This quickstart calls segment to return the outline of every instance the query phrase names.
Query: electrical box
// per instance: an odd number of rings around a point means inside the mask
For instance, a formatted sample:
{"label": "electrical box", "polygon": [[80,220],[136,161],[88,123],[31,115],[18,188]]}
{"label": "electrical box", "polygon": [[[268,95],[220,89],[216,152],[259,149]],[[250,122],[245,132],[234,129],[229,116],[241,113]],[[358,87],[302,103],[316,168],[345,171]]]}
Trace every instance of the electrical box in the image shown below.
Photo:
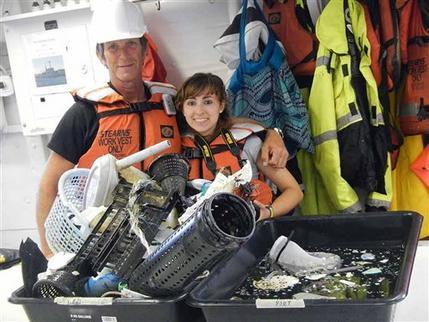
{"label": "electrical box", "polygon": [[92,84],[95,80],[93,65],[96,61],[95,50],[90,50],[91,47],[88,26],[91,14],[88,4],[68,9],[52,9],[45,12],[33,12],[14,16],[6,17],[2,20],[16,95],[19,114],[24,135],[36,135],[52,133],[65,111],[74,103],[70,91],[76,88]]}

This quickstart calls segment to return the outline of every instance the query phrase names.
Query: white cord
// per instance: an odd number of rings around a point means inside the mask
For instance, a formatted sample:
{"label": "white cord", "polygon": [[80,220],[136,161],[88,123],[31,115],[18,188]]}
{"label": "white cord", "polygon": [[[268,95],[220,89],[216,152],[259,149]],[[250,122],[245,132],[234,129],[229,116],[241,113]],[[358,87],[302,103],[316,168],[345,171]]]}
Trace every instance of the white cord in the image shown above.
{"label": "white cord", "polygon": [[151,253],[150,246],[143,232],[139,227],[139,222],[138,217],[134,215],[132,211],[128,208],[127,208],[130,218],[131,227],[130,229],[139,237],[140,241],[142,244],[146,249],[146,252],[149,256]]}

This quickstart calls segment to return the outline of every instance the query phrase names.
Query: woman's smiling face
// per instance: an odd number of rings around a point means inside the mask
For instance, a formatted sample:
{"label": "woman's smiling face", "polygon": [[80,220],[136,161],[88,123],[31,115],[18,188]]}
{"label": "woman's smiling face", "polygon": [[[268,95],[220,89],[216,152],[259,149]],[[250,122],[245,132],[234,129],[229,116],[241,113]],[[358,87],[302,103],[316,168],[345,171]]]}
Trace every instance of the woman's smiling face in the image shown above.
{"label": "woman's smiling face", "polygon": [[224,102],[221,102],[215,94],[205,92],[195,97],[191,97],[186,99],[183,104],[183,114],[189,126],[196,132],[197,132],[204,137],[208,137],[213,135],[216,129],[219,118],[219,114],[224,110]]}

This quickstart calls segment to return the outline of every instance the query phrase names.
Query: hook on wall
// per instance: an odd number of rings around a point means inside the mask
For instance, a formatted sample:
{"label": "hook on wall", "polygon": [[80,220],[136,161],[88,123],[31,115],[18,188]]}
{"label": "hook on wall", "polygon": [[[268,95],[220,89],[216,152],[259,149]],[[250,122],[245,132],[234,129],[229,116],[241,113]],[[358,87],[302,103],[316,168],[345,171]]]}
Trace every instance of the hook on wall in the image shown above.
{"label": "hook on wall", "polygon": [[214,4],[215,2],[215,0],[209,0],[207,1],[211,4]]}
{"label": "hook on wall", "polygon": [[162,10],[161,9],[161,5],[160,0],[157,0],[155,4],[158,11]]}

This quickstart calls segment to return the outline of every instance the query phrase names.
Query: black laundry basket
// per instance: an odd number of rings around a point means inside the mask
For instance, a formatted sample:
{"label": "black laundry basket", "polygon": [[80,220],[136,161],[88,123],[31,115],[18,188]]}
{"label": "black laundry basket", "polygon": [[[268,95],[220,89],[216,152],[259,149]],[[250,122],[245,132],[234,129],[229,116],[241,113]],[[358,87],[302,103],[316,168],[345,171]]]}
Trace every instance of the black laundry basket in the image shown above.
{"label": "black laundry basket", "polygon": [[252,235],[255,227],[255,214],[249,204],[239,197],[226,193],[220,193],[214,195],[206,200],[196,209],[195,214],[158,247],[132,274],[129,283],[131,289],[152,296],[170,296],[179,294],[187,290],[204,270],[209,269],[223,256],[230,253],[236,249]]}
{"label": "black laundry basket", "polygon": [[[329,216],[293,216],[265,222],[257,228],[252,238],[248,241],[232,256],[217,264],[213,269],[210,276],[193,289],[187,299],[187,303],[193,306],[202,308],[207,322],[251,322],[255,321],[274,322],[312,322],[316,321],[343,322],[383,322],[392,321],[396,304],[405,298],[408,290],[422,220],[421,216],[415,213],[388,212],[384,213],[349,214]],[[255,268],[270,249],[276,239],[281,235],[288,235],[294,230],[293,240],[304,248],[311,247],[348,247],[352,248],[403,247],[404,251],[400,266],[400,270],[392,294],[385,298],[370,298],[362,300],[339,300],[315,299],[302,301],[303,307],[297,308],[280,301],[277,308],[256,308],[256,300],[230,300],[235,291],[243,284],[251,270]]]}

